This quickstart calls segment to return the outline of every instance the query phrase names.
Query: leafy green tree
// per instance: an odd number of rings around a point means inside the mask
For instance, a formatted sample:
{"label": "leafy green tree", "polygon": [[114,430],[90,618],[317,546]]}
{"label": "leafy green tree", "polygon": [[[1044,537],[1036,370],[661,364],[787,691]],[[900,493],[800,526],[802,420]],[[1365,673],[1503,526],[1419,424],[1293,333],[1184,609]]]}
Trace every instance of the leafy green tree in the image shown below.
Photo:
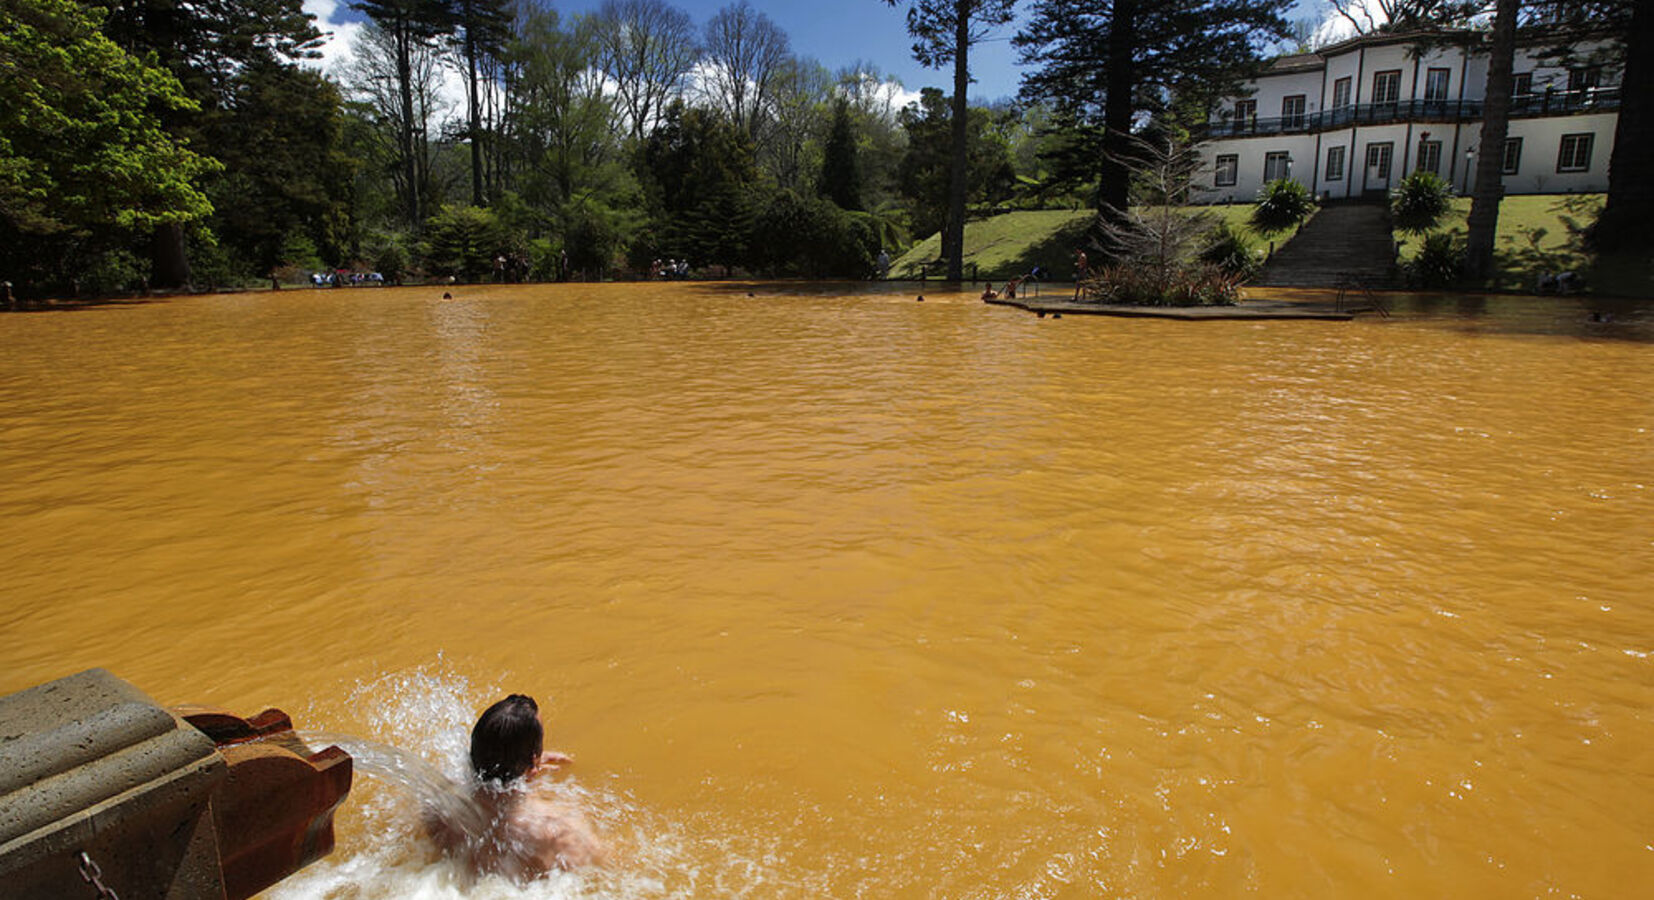
{"label": "leafy green tree", "polygon": [[[952,163],[952,111],[939,89],[922,89],[920,104],[903,111],[901,120],[908,136],[908,148],[898,168],[899,184],[912,209],[913,226],[917,234],[927,235],[943,228],[949,215],[951,174],[955,169]],[[975,108],[968,111],[965,173],[969,174],[965,186],[967,200],[992,203],[1007,199],[1015,189],[1015,172],[1010,160],[1008,145],[990,130],[991,114],[985,109]]]}
{"label": "leafy green tree", "polygon": [[835,102],[831,130],[824,148],[821,181],[822,193],[842,209],[857,210],[862,208],[860,167],[858,163],[857,140],[848,100],[840,96]]}
{"label": "leafy green tree", "polygon": [[[953,66],[953,84],[947,213],[941,242],[949,280],[961,281],[963,273],[963,233],[968,175],[967,94],[970,82],[969,49],[1012,19],[1014,0],[908,0],[907,27],[915,42],[912,49],[916,59],[927,67],[940,68],[951,62]],[[899,0],[884,0],[889,6],[896,6]]]}
{"label": "leafy green tree", "polygon": [[555,11],[542,9],[524,17],[521,38],[508,51],[517,73],[512,90],[521,197],[528,214],[527,229],[535,238],[547,231],[557,235],[574,268],[599,274],[609,268],[619,250],[629,243],[643,222],[641,189],[622,156],[611,125],[614,117],[613,101],[592,66],[600,51],[599,30],[591,19],[577,20],[572,28],[564,29]]}
{"label": "leafy green tree", "polygon": [[78,264],[65,253],[99,242],[107,246],[162,227],[199,221],[211,212],[211,204],[197,183],[217,165],[165,131],[155,110],[190,110],[195,107],[172,74],[139,61],[99,31],[103,12],[68,0],[0,0],[0,59],[6,74],[0,81],[0,241],[8,268],[50,278],[52,268]]}
{"label": "leafy green tree", "polygon": [[1130,135],[1142,117],[1201,116],[1215,99],[1234,88],[1252,72],[1270,43],[1288,36],[1290,28],[1284,16],[1292,0],[1034,0],[1028,22],[1014,40],[1025,63],[1033,67],[1023,79],[1023,99],[1048,103],[1060,121],[1088,140],[1076,141],[1068,161],[1097,178],[1096,206],[1105,220],[1121,220],[1129,202],[1132,163]]}
{"label": "leafy green tree", "polygon": [[[152,58],[179,79],[185,94],[198,105],[194,108],[162,109],[159,114],[164,127],[175,136],[200,147],[218,150],[214,137],[205,133],[205,121],[227,107],[234,94],[237,77],[247,66],[263,61],[291,62],[314,55],[320,36],[300,0],[215,0],[209,3],[180,3],[175,0],[91,0],[109,13],[103,31],[131,53]],[[183,286],[191,280],[182,224],[164,223],[156,227],[150,246],[153,284],[163,287]]]}
{"label": "leafy green tree", "polygon": [[896,179],[898,166],[906,148],[906,134],[900,122],[902,86],[898,80],[884,75],[872,63],[858,62],[838,70],[836,95],[848,100],[856,140],[862,204],[864,209],[899,208],[899,192]]}
{"label": "leafy green tree", "polygon": [[226,169],[208,182],[208,189],[216,210],[210,222],[224,252],[230,256],[230,275],[262,277],[278,266],[295,262],[282,251],[291,241],[301,240],[318,250],[325,261],[344,262],[356,230],[350,207],[357,164],[344,147],[342,101],[335,86],[316,72],[264,59],[251,64],[235,75],[230,98],[203,122],[203,129]]}
{"label": "leafy green tree", "polygon": [[864,278],[872,271],[879,244],[874,231],[864,217],[849,213],[824,198],[804,195],[788,190],[778,190],[769,199],[756,220],[755,264],[770,274],[825,278]]}

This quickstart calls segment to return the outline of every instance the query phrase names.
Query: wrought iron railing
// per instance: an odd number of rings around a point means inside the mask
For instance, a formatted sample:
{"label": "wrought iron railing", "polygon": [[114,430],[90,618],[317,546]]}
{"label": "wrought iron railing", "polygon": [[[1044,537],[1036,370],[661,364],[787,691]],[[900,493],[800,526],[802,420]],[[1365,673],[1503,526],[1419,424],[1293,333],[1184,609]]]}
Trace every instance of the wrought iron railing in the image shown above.
{"label": "wrought iron railing", "polygon": [[[1353,105],[1292,116],[1211,122],[1196,136],[1201,139],[1211,139],[1309,133],[1361,125],[1376,125],[1403,122],[1439,122],[1452,123],[1480,121],[1484,100],[1417,100]],[[1621,92],[1619,86],[1568,90],[1555,90],[1517,95],[1512,98],[1509,114],[1513,119],[1613,111],[1619,109]]]}

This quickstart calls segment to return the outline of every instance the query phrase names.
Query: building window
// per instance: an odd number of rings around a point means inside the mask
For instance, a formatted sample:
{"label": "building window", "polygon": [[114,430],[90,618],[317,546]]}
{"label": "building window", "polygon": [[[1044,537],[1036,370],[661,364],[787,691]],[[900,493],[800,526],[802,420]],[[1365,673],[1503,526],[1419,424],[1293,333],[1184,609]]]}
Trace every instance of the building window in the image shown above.
{"label": "building window", "polygon": [[1306,99],[1305,95],[1291,95],[1283,98],[1281,112],[1283,129],[1294,130],[1303,128],[1305,123],[1304,116]]}
{"label": "building window", "polygon": [[1557,172],[1584,172],[1590,169],[1592,146],[1594,135],[1589,133],[1563,135],[1561,139],[1557,165]]}
{"label": "building window", "polygon": [[1236,101],[1234,110],[1235,120],[1238,127],[1248,127],[1255,123],[1257,112],[1256,100],[1252,99]]}
{"label": "building window", "polygon": [[1501,172],[1505,175],[1514,175],[1519,173],[1523,139],[1519,137],[1505,139],[1502,151],[1502,159]]}
{"label": "building window", "polygon": [[1424,100],[1435,102],[1444,102],[1448,99],[1451,69],[1445,68],[1428,68],[1427,73]]}
{"label": "building window", "polygon": [[1418,148],[1415,171],[1425,171],[1434,174],[1440,174],[1442,141],[1420,140]]}
{"label": "building window", "polygon": [[1270,152],[1265,154],[1264,179],[1266,183],[1288,178],[1290,174],[1290,155],[1286,152]]}
{"label": "building window", "polygon": [[1334,83],[1332,106],[1338,108],[1348,106],[1351,101],[1351,95],[1352,79],[1347,76],[1336,79]]}
{"label": "building window", "polygon": [[1372,101],[1375,104],[1395,104],[1399,99],[1400,70],[1388,70],[1374,73]]}
{"label": "building window", "polygon": [[1328,149],[1326,162],[1325,181],[1340,181],[1344,180],[1345,156],[1346,147],[1336,146]]}
{"label": "building window", "polygon": [[1568,91],[1580,91],[1597,88],[1600,84],[1602,71],[1600,66],[1584,67],[1569,69]]}
{"label": "building window", "polygon": [[1513,75],[1513,88],[1512,93],[1513,97],[1520,97],[1531,96],[1533,93],[1532,83],[1533,79],[1533,72],[1524,72]]}
{"label": "building window", "polygon": [[1238,167],[1238,155],[1226,154],[1216,156],[1215,161],[1216,172],[1215,183],[1217,187],[1232,186],[1237,183]]}
{"label": "building window", "polygon": [[1392,144],[1387,142],[1367,145],[1367,160],[1368,178],[1383,181],[1388,180],[1390,176],[1390,168],[1392,157]]}

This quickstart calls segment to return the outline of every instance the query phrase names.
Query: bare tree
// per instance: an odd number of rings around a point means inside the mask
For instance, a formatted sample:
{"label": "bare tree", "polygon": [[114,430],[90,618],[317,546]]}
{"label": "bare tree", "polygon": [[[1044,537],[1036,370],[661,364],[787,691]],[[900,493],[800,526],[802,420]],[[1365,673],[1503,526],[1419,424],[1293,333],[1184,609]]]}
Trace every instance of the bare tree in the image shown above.
{"label": "bare tree", "polygon": [[904,90],[901,81],[893,76],[886,76],[875,63],[859,59],[835,72],[838,93],[845,98],[853,109],[869,119],[895,128],[900,110],[897,102]]}
{"label": "bare tree", "polygon": [[[371,23],[356,38],[350,63],[341,74],[346,95],[370,106],[388,144],[394,148],[398,164],[393,170],[393,180],[410,217],[426,207],[423,200],[431,194],[430,135],[433,124],[439,128],[455,106],[443,97],[444,66],[441,49],[433,44],[415,44],[400,49],[396,36]],[[418,228],[418,220],[410,220],[410,226]]]}
{"label": "bare tree", "polygon": [[1200,182],[1203,161],[1193,145],[1168,138],[1131,135],[1126,138],[1129,154],[1122,161],[1132,172],[1131,206],[1101,220],[1107,242],[1118,249],[1121,263],[1150,270],[1165,283],[1194,256],[1196,242],[1211,230],[1217,219],[1208,209],[1190,207],[1191,196],[1198,190],[1211,190],[1211,186]]}
{"label": "bare tree", "polygon": [[691,17],[663,0],[605,0],[593,19],[597,44],[597,66],[610,78],[631,137],[638,140],[648,133],[672,99],[681,94],[685,79],[701,55]]}
{"label": "bare tree", "polygon": [[1400,31],[1436,27],[1465,20],[1477,10],[1481,4],[1462,0],[1328,0],[1334,11],[1351,25],[1359,35],[1383,31]]}
{"label": "bare tree", "polygon": [[748,0],[741,0],[720,10],[706,25],[704,91],[710,101],[724,112],[739,130],[756,140],[761,119],[792,57],[789,38],[769,17],[752,7]]}
{"label": "bare tree", "polygon": [[758,147],[759,154],[781,186],[797,190],[806,187],[809,173],[819,170],[820,139],[824,137],[828,122],[828,102],[835,83],[829,71],[813,59],[792,59],[783,69],[781,77],[777,78]]}

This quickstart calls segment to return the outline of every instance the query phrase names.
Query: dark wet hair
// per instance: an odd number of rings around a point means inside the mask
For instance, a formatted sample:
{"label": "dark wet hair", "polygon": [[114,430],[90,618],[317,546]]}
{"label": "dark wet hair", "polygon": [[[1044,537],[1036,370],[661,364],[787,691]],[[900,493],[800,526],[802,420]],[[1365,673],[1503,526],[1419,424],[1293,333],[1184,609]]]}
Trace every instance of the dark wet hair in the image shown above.
{"label": "dark wet hair", "polygon": [[525,695],[513,694],[489,707],[478,720],[471,733],[470,758],[473,769],[480,779],[509,782],[526,775],[536,762],[543,749],[543,727],[538,717],[538,706],[534,699]]}

